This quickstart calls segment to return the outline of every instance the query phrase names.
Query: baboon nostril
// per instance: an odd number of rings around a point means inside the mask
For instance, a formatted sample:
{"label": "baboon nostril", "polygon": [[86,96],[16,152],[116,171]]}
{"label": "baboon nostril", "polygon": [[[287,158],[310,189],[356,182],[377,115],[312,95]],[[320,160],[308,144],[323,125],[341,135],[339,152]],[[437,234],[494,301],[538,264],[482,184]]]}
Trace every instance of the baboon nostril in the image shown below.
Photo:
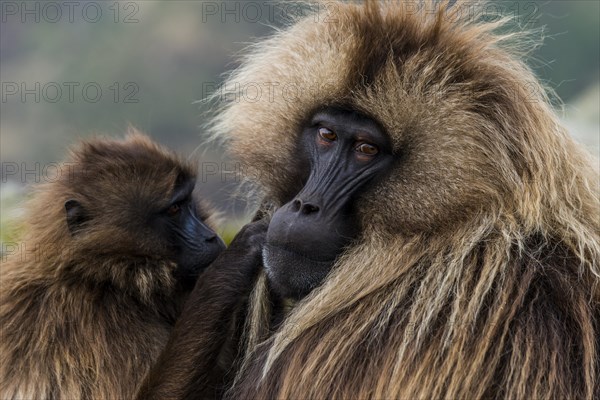
{"label": "baboon nostril", "polygon": [[296,199],[291,202],[290,208],[292,212],[299,212],[303,214],[308,214],[315,213],[319,211],[319,207],[313,204],[306,202],[304,202],[300,199]]}
{"label": "baboon nostril", "polygon": [[298,199],[297,199],[293,201],[291,207],[292,211],[295,212],[299,211],[302,206],[302,202]]}
{"label": "baboon nostril", "polygon": [[315,205],[308,203],[307,203],[302,206],[302,213],[304,214],[308,214],[315,213],[319,211],[319,207]]}

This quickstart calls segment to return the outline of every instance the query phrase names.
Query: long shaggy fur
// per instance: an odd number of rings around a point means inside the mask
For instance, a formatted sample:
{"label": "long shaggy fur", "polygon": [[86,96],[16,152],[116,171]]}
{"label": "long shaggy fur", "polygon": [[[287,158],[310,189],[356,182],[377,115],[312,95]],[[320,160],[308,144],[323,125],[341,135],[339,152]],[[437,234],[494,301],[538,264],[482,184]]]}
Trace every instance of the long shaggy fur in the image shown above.
{"label": "long shaggy fur", "polygon": [[462,398],[553,399],[600,398],[600,268],[599,175],[588,155],[574,142],[560,124],[541,85],[511,46],[514,35],[497,33],[502,23],[475,21],[459,2],[451,6],[437,2],[369,1],[365,4],[327,3],[328,12],[304,18],[253,48],[239,69],[233,73],[225,87],[271,86],[272,92],[225,105],[214,124],[217,135],[227,140],[233,153],[253,171],[253,177],[270,201],[281,204],[290,185],[297,185],[293,151],[299,126],[318,108],[332,105],[355,109],[377,120],[390,135],[398,161],[385,178],[361,197],[358,207],[363,229],[362,237],[340,257],[326,282],[298,304],[274,334],[269,334],[265,279],[256,287],[247,335],[250,347],[230,397],[234,398],[339,399],[401,399]]}
{"label": "long shaggy fur", "polygon": [[[0,273],[0,399],[131,399],[137,385],[165,345],[185,295],[172,275],[176,265],[161,255],[160,242],[145,232],[143,215],[146,206],[168,201],[178,175],[182,170],[194,177],[195,170],[139,133],[133,131],[125,141],[103,140],[86,141],[73,150],[71,159],[65,163],[59,180],[39,186],[27,208],[26,235],[20,243],[22,250],[3,261]],[[67,199],[77,199],[94,217],[83,232],[72,234],[68,230],[64,205]]]}

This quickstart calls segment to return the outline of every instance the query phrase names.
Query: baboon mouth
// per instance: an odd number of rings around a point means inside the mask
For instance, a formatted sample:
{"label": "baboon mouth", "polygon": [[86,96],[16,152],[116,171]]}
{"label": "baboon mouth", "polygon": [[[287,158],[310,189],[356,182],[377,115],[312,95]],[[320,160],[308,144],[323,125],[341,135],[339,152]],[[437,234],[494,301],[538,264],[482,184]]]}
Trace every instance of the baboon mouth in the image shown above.
{"label": "baboon mouth", "polygon": [[281,252],[289,256],[293,256],[294,258],[303,259],[314,263],[330,265],[335,261],[335,258],[315,258],[313,254],[313,256],[307,255],[306,253],[291,249],[287,245],[272,243],[268,243],[264,245],[263,255],[266,255],[265,251]]}

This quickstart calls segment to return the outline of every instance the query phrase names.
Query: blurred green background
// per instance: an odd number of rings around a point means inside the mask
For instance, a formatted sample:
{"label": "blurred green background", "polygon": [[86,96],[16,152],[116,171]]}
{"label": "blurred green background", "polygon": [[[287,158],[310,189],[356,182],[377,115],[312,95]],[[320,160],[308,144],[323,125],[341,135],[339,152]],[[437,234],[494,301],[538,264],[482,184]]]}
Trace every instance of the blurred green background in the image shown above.
{"label": "blurred green background", "polygon": [[[202,125],[205,121],[206,105],[195,101],[205,98],[221,82],[223,73],[236,66],[236,54],[247,45],[268,34],[299,10],[266,1],[78,1],[72,2],[2,1],[0,33],[0,80],[2,84],[2,97],[0,105],[0,154],[3,164],[1,189],[1,241],[14,239],[21,202],[35,174],[13,173],[12,166],[43,173],[44,165],[61,160],[68,145],[78,138],[96,133],[120,137],[129,123],[141,129],[160,142],[186,155],[201,154],[203,161],[224,162],[220,148],[199,149],[203,136]],[[557,105],[560,115],[575,137],[597,156],[599,151],[600,43],[599,21],[600,1],[492,1],[485,12],[488,17],[513,16],[519,25],[536,30],[534,36],[544,37],[543,46],[533,52],[530,62],[542,81],[555,90],[564,103]],[[200,192],[216,204],[229,222],[220,232],[229,238],[245,220],[247,208],[242,198],[236,198],[236,180],[219,178],[200,184]]]}

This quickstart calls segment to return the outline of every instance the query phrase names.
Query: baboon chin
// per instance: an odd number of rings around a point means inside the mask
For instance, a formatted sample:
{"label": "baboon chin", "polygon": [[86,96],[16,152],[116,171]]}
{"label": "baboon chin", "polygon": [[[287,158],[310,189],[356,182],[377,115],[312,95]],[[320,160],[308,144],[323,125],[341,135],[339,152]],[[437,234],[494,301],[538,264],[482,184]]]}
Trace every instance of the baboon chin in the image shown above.
{"label": "baboon chin", "polygon": [[0,302],[0,323],[2,330],[0,345],[0,399],[36,398],[63,399],[123,399],[132,397],[139,382],[164,346],[184,301],[199,275],[224,249],[224,244],[209,225],[212,211],[193,194],[197,172],[193,165],[184,161],[134,130],[123,140],[96,139],[85,141],[73,149],[60,179],[37,188],[27,210],[27,222],[22,251],[9,257],[2,267]]}

